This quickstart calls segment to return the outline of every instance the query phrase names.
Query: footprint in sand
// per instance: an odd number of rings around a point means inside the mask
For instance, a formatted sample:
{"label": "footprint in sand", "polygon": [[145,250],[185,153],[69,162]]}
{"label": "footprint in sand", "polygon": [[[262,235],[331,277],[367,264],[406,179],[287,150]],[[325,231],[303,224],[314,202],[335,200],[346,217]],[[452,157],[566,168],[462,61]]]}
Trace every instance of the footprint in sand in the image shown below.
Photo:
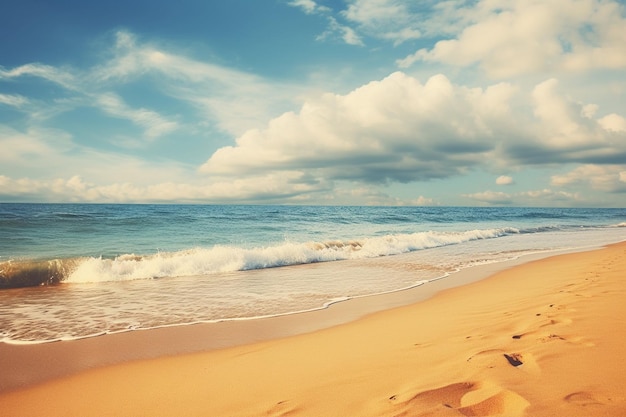
{"label": "footprint in sand", "polygon": [[467,362],[481,369],[488,369],[501,368],[509,365],[526,373],[534,375],[540,374],[541,370],[534,356],[530,353],[508,352],[501,349],[491,349],[479,352],[467,358]]}
{"label": "footprint in sand", "polygon": [[596,344],[583,337],[575,337],[568,335],[564,336],[559,334],[542,331],[529,331],[529,332],[518,334],[513,335],[512,339],[518,340],[523,338],[534,337],[537,341],[542,343],[559,342],[565,342],[571,344],[577,345],[581,345],[587,347],[592,347]]}
{"label": "footprint in sand", "polygon": [[531,326],[531,328],[524,332],[517,333],[512,335],[512,339],[525,339],[532,336],[538,340],[544,342],[558,340],[567,340],[554,332],[554,328],[557,328],[561,326],[567,326],[574,322],[571,319],[562,317],[556,318],[548,316],[548,320],[543,320],[535,326]]}
{"label": "footprint in sand", "polygon": [[395,395],[388,400],[395,402],[397,409],[396,417],[405,416],[428,416],[435,415],[439,416],[452,415],[479,416],[505,415],[514,417],[523,415],[525,408],[529,405],[528,401],[518,394],[512,391],[504,389],[494,384],[479,381],[456,383],[435,389],[420,392],[402,401],[401,396]]}
{"label": "footprint in sand", "polygon": [[595,405],[604,405],[604,403],[598,400],[592,393],[584,391],[579,391],[581,392],[576,392],[568,395],[564,397],[564,400],[569,403],[576,404],[576,405],[585,407]]}

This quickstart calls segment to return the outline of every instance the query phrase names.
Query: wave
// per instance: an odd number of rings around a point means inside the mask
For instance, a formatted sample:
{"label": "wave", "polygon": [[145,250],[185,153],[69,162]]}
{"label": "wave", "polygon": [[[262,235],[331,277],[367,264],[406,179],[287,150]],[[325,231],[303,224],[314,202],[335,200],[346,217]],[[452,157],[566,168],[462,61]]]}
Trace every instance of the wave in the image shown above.
{"label": "wave", "polygon": [[63,281],[83,262],[89,258],[72,258],[70,259],[59,259],[40,261],[33,261],[29,260],[23,261],[12,261],[0,262],[0,289],[25,287],[32,286],[57,284]]}
{"label": "wave", "polygon": [[514,228],[501,228],[458,232],[424,232],[409,234],[390,235],[345,241],[340,240],[302,243],[284,243],[277,245],[250,249],[231,246],[215,246],[211,248],[196,248],[174,252],[161,252],[151,255],[124,254],[111,259],[96,257],[61,259],[45,261],[11,261],[0,263],[0,288],[9,288],[66,283],[77,283],[121,281],[170,277],[202,275],[332,261],[369,258],[393,255],[419,250],[483,239],[490,239],[521,232]]}

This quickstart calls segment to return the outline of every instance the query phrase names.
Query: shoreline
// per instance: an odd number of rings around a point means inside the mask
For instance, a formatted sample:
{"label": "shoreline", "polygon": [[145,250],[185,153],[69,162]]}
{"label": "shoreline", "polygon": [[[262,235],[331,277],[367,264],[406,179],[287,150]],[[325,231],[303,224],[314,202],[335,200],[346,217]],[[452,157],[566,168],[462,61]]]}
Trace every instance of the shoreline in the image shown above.
{"label": "shoreline", "polygon": [[[389,296],[394,298],[393,294],[416,290],[416,288],[460,275],[472,278],[465,278],[463,282],[455,285],[464,285],[473,281],[483,279],[500,270],[535,260],[560,254],[586,251],[602,247],[594,245],[594,246],[565,249],[539,250],[535,252],[530,252],[506,259],[464,267],[433,278],[424,279],[401,288],[361,295],[338,297],[327,301],[322,305],[303,310],[289,311],[282,313],[245,317],[227,318],[176,324],[167,324],[144,328],[138,327],[74,337],[65,339],[61,338],[56,339],[32,341],[12,340],[0,340],[0,347],[4,345],[25,346],[78,341],[98,337],[102,337],[138,331],[150,331],[177,327],[203,325],[218,325],[225,323],[240,321],[248,321],[271,320],[283,316],[299,316],[330,308],[334,305],[361,299],[370,299],[374,300],[379,297]],[[328,261],[316,263],[308,263],[282,266],[280,270],[289,271],[293,274],[298,274],[300,268],[345,262],[357,262],[383,260],[390,258],[410,257],[414,252],[392,255],[383,255],[377,258],[368,258],[356,260],[348,260]],[[376,306],[377,302],[371,302],[372,313],[379,310]],[[431,291],[426,292],[432,296]],[[9,288],[10,291],[16,288]],[[419,297],[416,301],[422,300]]]}
{"label": "shoreline", "polygon": [[[412,293],[403,306],[381,306],[377,312],[363,312],[362,303],[338,303],[322,311],[318,319],[335,320],[344,313],[354,317],[334,324],[316,322],[315,327],[287,337],[281,336],[289,327],[288,321],[260,320],[255,333],[245,334],[246,344],[233,344],[233,334],[224,329],[220,336],[215,328],[189,326],[182,332],[125,332],[140,336],[91,338],[89,343],[63,342],[39,345],[40,364],[55,368],[59,345],[67,352],[89,345],[90,356],[73,356],[73,360],[84,365],[82,371],[0,392],[0,407],[7,416],[46,415],[218,415],[241,416],[259,415],[460,416],[589,416],[626,415],[626,365],[622,359],[623,335],[626,329],[623,276],[626,266],[626,241],[602,248],[530,259],[518,259],[516,265],[491,264],[483,267],[501,266],[483,279],[475,276],[434,282],[447,285],[417,301]],[[169,355],[113,361],[108,365],[102,359],[150,347],[160,342]],[[8,363],[3,346],[0,355],[5,365],[22,366],[34,357],[14,357],[16,364]],[[224,345],[206,350],[207,334],[212,334],[211,344]],[[238,332],[255,329],[239,327]],[[397,303],[397,298],[385,302]]]}
{"label": "shoreline", "polygon": [[5,370],[0,375],[0,394],[6,391],[28,387],[88,370],[135,361],[203,352],[235,347],[309,333],[352,322],[374,313],[422,302],[448,289],[464,286],[487,278],[501,271],[538,260],[562,254],[587,251],[597,249],[593,247],[531,253],[503,261],[465,268],[425,283],[407,288],[331,302],[324,307],[304,311],[264,317],[207,322],[142,329],[136,329],[69,340],[37,343],[12,343],[0,342],[0,369]]}

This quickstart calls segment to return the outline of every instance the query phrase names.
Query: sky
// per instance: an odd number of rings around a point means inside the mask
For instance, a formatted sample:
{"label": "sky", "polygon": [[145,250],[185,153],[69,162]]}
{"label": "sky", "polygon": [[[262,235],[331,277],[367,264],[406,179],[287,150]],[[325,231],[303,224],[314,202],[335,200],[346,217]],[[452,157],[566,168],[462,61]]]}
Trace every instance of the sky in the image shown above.
{"label": "sky", "polygon": [[626,3],[618,0],[231,0],[227,1],[111,0],[107,2],[21,0],[4,4],[0,38],[0,202],[173,203],[255,204],[626,207]]}

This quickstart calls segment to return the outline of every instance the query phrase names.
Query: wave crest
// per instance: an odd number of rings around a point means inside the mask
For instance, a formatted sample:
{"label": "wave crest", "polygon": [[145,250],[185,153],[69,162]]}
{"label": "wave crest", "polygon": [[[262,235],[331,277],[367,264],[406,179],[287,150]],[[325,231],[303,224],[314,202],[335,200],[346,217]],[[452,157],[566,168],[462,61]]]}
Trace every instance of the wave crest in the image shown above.
{"label": "wave crest", "polygon": [[422,232],[410,234],[390,235],[345,241],[337,240],[318,242],[296,243],[286,242],[279,245],[247,249],[239,247],[225,246],[215,246],[211,248],[197,248],[174,252],[162,252],[151,255],[124,254],[112,259],[97,257],[47,261],[6,262],[0,265],[0,288],[53,284],[64,282],[78,283],[120,281],[169,277],[202,275],[303,264],[341,260],[369,258],[392,255],[475,240],[495,238],[520,231],[513,228],[461,231],[457,232]]}

